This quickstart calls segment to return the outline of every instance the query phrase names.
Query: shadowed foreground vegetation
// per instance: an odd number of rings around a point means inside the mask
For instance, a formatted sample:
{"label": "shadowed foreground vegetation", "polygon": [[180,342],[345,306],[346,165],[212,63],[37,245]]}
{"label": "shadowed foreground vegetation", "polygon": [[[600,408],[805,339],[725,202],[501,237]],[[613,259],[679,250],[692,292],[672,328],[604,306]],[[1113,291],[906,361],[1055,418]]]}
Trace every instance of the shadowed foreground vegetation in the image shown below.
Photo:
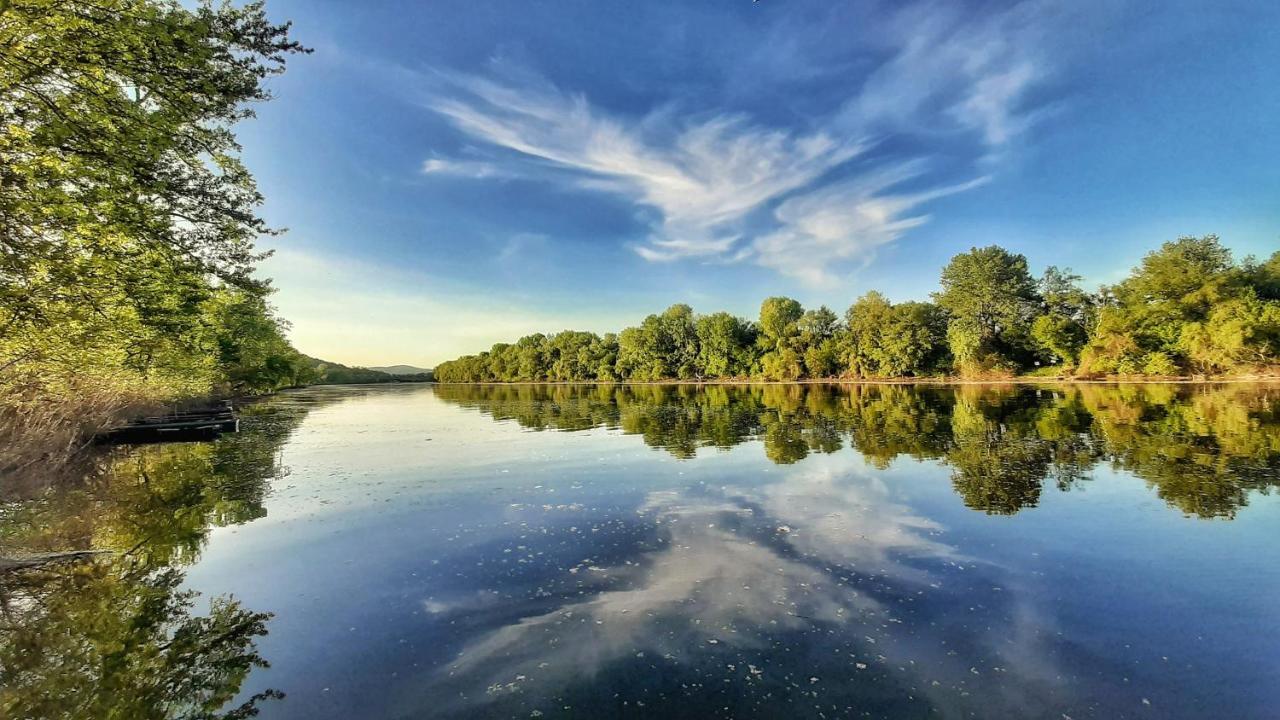
{"label": "shadowed foreground vegetation", "polygon": [[434,374],[442,382],[579,381],[654,381],[668,379],[756,378],[770,380],[925,377],[952,374],[974,378],[1001,378],[1027,372],[1080,377],[1274,374],[1280,365],[1280,251],[1263,264],[1250,258],[1238,263],[1215,236],[1174,240],[1148,255],[1124,282],[1090,293],[1081,288],[1079,277],[1051,265],[1038,280],[1030,275],[1026,258],[992,245],[955,256],[942,272],[939,290],[930,302],[893,303],[873,291],[853,302],[842,318],[826,307],[806,311],[790,297],[766,298],[755,322],[723,312],[697,316],[688,305],[678,304],[614,335],[572,331],[532,335],[439,365]]}
{"label": "shadowed foreground vegetation", "polygon": [[1041,386],[771,385],[743,386],[637,385],[628,386],[442,385],[435,390],[438,397],[532,429],[576,430],[603,427],[643,436],[645,443],[680,458],[692,458],[701,447],[726,448],[759,439],[768,458],[779,464],[795,463],[812,453],[832,453],[849,446],[883,469],[900,456],[939,461],[951,469],[953,486],[968,507],[991,514],[1012,514],[1037,505],[1046,484],[1064,491],[1085,484],[1099,466],[1109,466],[1145,480],[1165,502],[1185,514],[1205,518],[1232,517],[1253,492],[1268,492],[1280,486],[1280,386],[1229,385],[1190,386],[1145,384]]}

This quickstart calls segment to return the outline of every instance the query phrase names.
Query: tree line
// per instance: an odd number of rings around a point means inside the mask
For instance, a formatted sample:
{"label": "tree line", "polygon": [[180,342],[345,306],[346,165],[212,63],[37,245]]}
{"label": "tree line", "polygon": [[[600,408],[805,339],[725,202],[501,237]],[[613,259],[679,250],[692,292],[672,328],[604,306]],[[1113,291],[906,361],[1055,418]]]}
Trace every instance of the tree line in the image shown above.
{"label": "tree line", "polygon": [[941,274],[940,287],[929,302],[892,302],[875,290],[855,300],[841,317],[825,306],[807,310],[791,297],[769,297],[762,302],[757,320],[750,320],[724,312],[702,315],[679,303],[615,334],[574,331],[531,335],[437,365],[434,376],[440,382],[631,381],[730,379],[798,380],[805,378],[908,378],[956,374],[965,377],[1005,377],[1026,373],[1088,377],[1206,375],[1273,371],[1280,362],[1280,251],[1262,263],[1250,257],[1238,262],[1216,236],[1179,238],[1152,252],[1122,281],[1090,293],[1070,270],[1049,266],[1038,279],[1030,273],[1026,257],[997,246],[971,249],[952,258]]}

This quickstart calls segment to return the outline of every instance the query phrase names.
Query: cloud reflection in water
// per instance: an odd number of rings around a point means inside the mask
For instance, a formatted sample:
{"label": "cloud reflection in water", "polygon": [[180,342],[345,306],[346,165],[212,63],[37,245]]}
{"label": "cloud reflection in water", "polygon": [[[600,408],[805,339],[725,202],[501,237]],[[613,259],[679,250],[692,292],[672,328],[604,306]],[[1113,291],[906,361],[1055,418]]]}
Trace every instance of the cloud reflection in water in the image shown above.
{"label": "cloud reflection in water", "polygon": [[[588,589],[474,638],[428,682],[433,696],[450,700],[453,713],[523,711],[608,704],[609,713],[684,692],[692,709],[720,692],[730,692],[740,712],[782,694],[842,712],[894,702],[896,711],[938,709],[957,712],[979,696],[984,706],[1043,713],[1059,673],[1042,640],[1045,621],[998,567],[968,560],[942,539],[943,528],[895,499],[889,487],[851,455],[816,457],[789,470],[780,480],[759,486],[695,487],[649,493],[636,512],[661,540],[637,562],[574,565],[562,572],[608,582],[585,584]],[[456,619],[483,610],[483,600],[472,596],[450,606]]]}

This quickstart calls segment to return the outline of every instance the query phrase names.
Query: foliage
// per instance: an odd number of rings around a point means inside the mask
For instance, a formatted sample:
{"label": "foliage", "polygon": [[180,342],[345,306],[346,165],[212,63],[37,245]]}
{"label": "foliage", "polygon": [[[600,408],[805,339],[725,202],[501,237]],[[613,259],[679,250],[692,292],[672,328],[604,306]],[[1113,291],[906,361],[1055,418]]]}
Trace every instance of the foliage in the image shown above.
{"label": "foliage", "polygon": [[1263,264],[1248,260],[1236,266],[1215,237],[1179,240],[1148,256],[1127,281],[1098,293],[1087,292],[1070,270],[1049,266],[1037,282],[1031,277],[1024,257],[993,246],[958,254],[944,270],[936,302],[893,302],[874,290],[857,299],[841,318],[824,306],[806,311],[797,300],[780,296],[764,299],[756,323],[724,312],[698,316],[688,305],[677,304],[614,336],[571,331],[526,336],[513,344],[497,343],[489,351],[440,364],[435,377],[442,382],[613,381],[649,382],[670,379],[756,378],[783,381],[840,377],[887,378],[935,376],[954,370],[969,376],[1008,376],[1019,373],[1176,376],[1187,370],[1208,374],[1246,372],[1280,364],[1280,252]]}
{"label": "foliage", "polygon": [[719,312],[697,318],[695,325],[698,347],[698,374],[703,377],[738,377],[750,374],[753,358],[751,350],[755,343],[756,329],[752,324],[726,312]]}
{"label": "foliage", "polygon": [[1026,258],[997,246],[988,246],[955,256],[942,271],[940,292],[935,295],[935,300],[960,328],[948,335],[958,371],[965,374],[987,371],[993,368],[1029,364],[1031,354],[1030,329],[1041,303],[1036,285],[1029,272]]}
{"label": "foliage", "polygon": [[262,81],[283,69],[285,57],[304,49],[288,37],[288,26],[269,23],[261,3],[186,6],[165,0],[11,0],[0,5],[0,301],[0,402],[24,413],[67,401],[77,388],[96,387],[102,403],[170,399],[221,392],[257,393],[308,380],[309,371],[283,337],[284,327],[265,300],[270,286],[251,274],[261,254],[252,247],[255,237],[273,232],[256,213],[262,199],[240,159],[232,125],[252,114],[249,105],[269,98]]}
{"label": "foliage", "polygon": [[1198,238],[1182,237],[1147,255],[1127,279],[1103,292],[1104,299],[1096,329],[1082,355],[1082,371],[1095,374],[1134,374],[1148,372],[1148,366],[1171,370],[1170,375],[1185,370],[1204,373],[1240,372],[1276,364],[1280,357],[1280,300],[1273,299],[1275,257],[1264,266],[1248,261],[1238,265],[1215,235]]}
{"label": "foliage", "polygon": [[1031,329],[1031,338],[1047,356],[1049,363],[1059,363],[1074,368],[1078,362],[1080,352],[1087,342],[1090,328],[1096,319],[1096,304],[1094,298],[1079,286],[1081,278],[1067,270],[1061,270],[1055,266],[1048,266],[1039,283],[1039,292],[1043,302],[1043,313],[1034,320]]}
{"label": "foliage", "polygon": [[921,376],[943,371],[949,360],[946,342],[947,323],[945,315],[938,306],[929,303],[911,302],[894,305],[874,290],[856,301],[846,312],[846,333],[843,345],[845,361],[850,374],[861,377],[888,377]]}

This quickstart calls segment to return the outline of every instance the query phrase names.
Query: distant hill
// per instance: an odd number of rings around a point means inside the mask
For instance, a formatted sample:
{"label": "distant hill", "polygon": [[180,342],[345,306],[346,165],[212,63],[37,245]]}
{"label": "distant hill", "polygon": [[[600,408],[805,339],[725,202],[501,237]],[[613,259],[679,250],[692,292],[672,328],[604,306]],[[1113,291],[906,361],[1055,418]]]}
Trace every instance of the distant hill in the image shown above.
{"label": "distant hill", "polygon": [[400,365],[382,366],[370,366],[368,369],[392,375],[416,375],[431,374],[433,370],[409,365],[399,364]]}
{"label": "distant hill", "polygon": [[314,366],[319,374],[319,379],[312,384],[319,385],[413,382],[427,382],[432,380],[431,372],[407,366],[392,366],[396,368],[408,368],[413,372],[387,372],[381,369],[348,366],[304,355]]}

